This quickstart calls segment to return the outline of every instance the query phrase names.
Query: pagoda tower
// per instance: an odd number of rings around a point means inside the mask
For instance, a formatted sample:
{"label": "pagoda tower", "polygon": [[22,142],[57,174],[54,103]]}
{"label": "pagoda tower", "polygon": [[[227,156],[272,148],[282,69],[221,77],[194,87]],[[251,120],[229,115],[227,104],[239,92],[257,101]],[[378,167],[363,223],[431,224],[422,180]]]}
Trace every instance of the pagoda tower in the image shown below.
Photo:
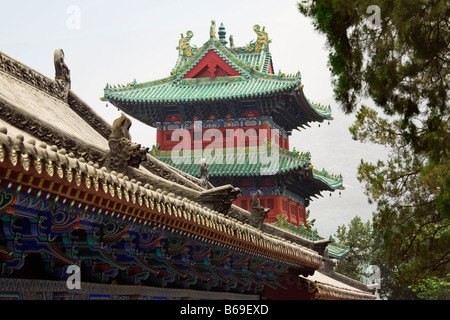
{"label": "pagoda tower", "polygon": [[[151,152],[160,160],[180,170],[197,177],[206,177],[207,182],[215,186],[230,184],[239,188],[241,192],[234,203],[244,209],[251,210],[253,195],[259,190],[261,194],[259,200],[261,205],[270,209],[264,222],[271,223],[282,220],[295,227],[306,226],[306,211],[311,199],[326,191],[343,190],[342,176],[314,169],[309,152],[290,151],[289,138],[293,130],[307,127],[312,122],[320,122],[332,120],[330,107],[309,101],[304,94],[300,71],[294,74],[274,73],[273,61],[269,48],[271,42],[264,27],[253,26],[257,38],[243,47],[235,47],[232,35],[227,41],[225,29],[222,24],[216,33],[216,24],[212,20],[208,40],[200,47],[191,46],[192,30],[182,34],[177,48],[179,53],[175,66],[168,77],[144,83],[133,82],[117,86],[106,85],[103,98],[127,114],[157,129],[157,143]],[[202,159],[207,163],[207,173],[202,171]]]}

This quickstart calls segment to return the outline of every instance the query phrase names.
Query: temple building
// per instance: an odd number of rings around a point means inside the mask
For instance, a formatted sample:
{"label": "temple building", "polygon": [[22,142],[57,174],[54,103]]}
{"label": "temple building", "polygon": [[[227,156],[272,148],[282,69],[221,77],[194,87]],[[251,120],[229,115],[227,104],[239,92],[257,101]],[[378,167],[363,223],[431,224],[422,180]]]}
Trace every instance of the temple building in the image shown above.
{"label": "temple building", "polygon": [[[262,35],[246,48],[226,47],[222,29],[217,40],[213,24],[209,42],[199,49],[190,46],[191,31],[179,42],[180,57],[170,78],[143,84],[131,83],[120,88],[106,87],[104,99],[121,107],[123,111],[158,128],[158,147],[148,148],[134,142],[130,134],[131,119],[123,114],[110,125],[71,89],[70,72],[60,48],[54,53],[55,75],[52,79],[0,52],[0,299],[36,300],[79,299],[85,300],[108,299],[375,299],[373,293],[364,284],[333,272],[334,258],[345,253],[345,249],[329,240],[305,233],[303,211],[308,199],[321,191],[342,189],[342,179],[313,169],[308,155],[289,151],[288,133],[299,124],[294,116],[282,118],[282,107],[303,119],[301,124],[329,119],[329,110],[308,102],[301,91],[299,76],[274,75],[267,39],[263,39],[264,29],[254,27]],[[219,127],[267,129],[270,138],[252,145],[261,135],[253,136],[240,148],[247,157],[251,147],[266,147],[267,154],[279,152],[281,162],[250,175],[249,170],[255,166],[262,167],[262,162],[245,162],[238,173],[224,179],[220,168],[202,153],[195,172],[171,163],[164,154],[174,148],[164,139],[181,125],[194,138],[189,146],[183,144],[182,153],[197,161],[197,130],[206,135],[209,124]],[[282,211],[286,198],[296,204],[296,211]],[[301,186],[288,182],[297,178]],[[251,204],[246,207],[242,201],[251,199]],[[228,173],[235,170],[224,166]]]}
{"label": "temple building", "polygon": [[143,83],[132,82],[121,87],[106,85],[103,99],[108,101],[129,115],[157,129],[157,145],[152,151],[156,158],[189,174],[200,177],[200,162],[205,159],[208,169],[209,180],[215,187],[229,183],[239,188],[241,192],[234,203],[246,210],[250,209],[253,194],[259,189],[261,205],[270,209],[265,222],[272,223],[277,221],[278,215],[294,226],[306,226],[306,209],[311,199],[324,191],[343,190],[342,176],[313,169],[310,152],[289,151],[289,140],[292,130],[305,127],[311,122],[320,122],[332,120],[330,107],[311,102],[304,95],[300,72],[289,75],[282,73],[274,74],[274,65],[269,48],[271,42],[264,27],[253,26],[257,39],[242,47],[234,47],[233,35],[227,43],[225,29],[222,24],[216,36],[215,21],[211,21],[210,38],[199,48],[191,46],[192,30],[182,34],[178,46],[179,56],[174,68],[166,78]]}

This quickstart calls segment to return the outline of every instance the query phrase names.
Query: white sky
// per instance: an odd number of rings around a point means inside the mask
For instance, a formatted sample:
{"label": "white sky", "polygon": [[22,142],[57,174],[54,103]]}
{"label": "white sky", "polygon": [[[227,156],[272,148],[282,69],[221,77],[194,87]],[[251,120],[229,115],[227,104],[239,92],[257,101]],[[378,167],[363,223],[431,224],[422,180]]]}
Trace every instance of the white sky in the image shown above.
{"label": "white sky", "polygon": [[[54,79],[53,53],[56,48],[62,48],[65,53],[65,61],[71,71],[72,89],[109,123],[121,115],[113,106],[106,108],[105,103],[99,100],[106,84],[125,84],[132,81],[143,82],[167,77],[175,64],[178,54],[176,47],[181,34],[191,29],[194,34],[190,44],[200,46],[209,39],[210,20],[215,19],[217,27],[223,22],[227,32],[227,39],[232,33],[236,46],[242,46],[257,38],[252,25],[265,26],[272,42],[269,47],[272,54],[275,74],[280,70],[287,74],[301,71],[305,94],[311,101],[331,105],[334,119],[331,123],[315,124],[306,130],[294,131],[290,139],[290,148],[302,151],[310,151],[315,169],[325,168],[328,172],[343,175],[346,188],[340,198],[337,192],[324,192],[324,198],[314,199],[309,207],[312,218],[316,219],[315,225],[322,236],[334,235],[338,226],[349,223],[354,216],[359,215],[365,221],[371,218],[375,207],[369,204],[356,177],[357,167],[361,159],[375,161],[380,157],[385,158],[385,150],[370,144],[362,144],[352,140],[348,128],[354,122],[354,115],[344,115],[339,106],[334,100],[330,73],[327,66],[328,53],[325,46],[325,38],[313,29],[312,22],[297,11],[297,0],[241,0],[139,1],[104,1],[49,0],[43,1],[2,1],[0,15],[0,51],[49,77]],[[150,147],[156,142],[155,130],[134,120],[130,131],[134,141]]]}

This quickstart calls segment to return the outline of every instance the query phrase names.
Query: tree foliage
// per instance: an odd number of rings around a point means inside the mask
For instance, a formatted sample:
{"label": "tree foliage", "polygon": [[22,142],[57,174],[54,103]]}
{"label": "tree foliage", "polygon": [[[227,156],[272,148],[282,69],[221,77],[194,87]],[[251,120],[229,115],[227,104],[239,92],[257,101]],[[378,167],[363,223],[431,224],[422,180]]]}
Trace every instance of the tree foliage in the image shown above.
{"label": "tree foliage", "polygon": [[[300,12],[313,19],[314,27],[326,36],[329,52],[329,65],[333,78],[335,97],[347,113],[356,112],[356,121],[350,129],[353,139],[387,146],[389,159],[372,164],[362,160],[358,170],[358,179],[365,184],[365,191],[370,201],[378,204],[373,223],[375,230],[382,235],[386,260],[396,272],[396,283],[401,288],[415,288],[427,279],[444,278],[450,273],[450,165],[449,154],[450,140],[449,121],[450,109],[448,104],[449,84],[449,30],[450,2],[442,0],[422,0],[416,1],[402,0],[388,1],[358,0],[354,1],[336,0],[307,0],[299,4]],[[385,116],[365,106],[359,106],[361,100],[370,98]]]}
{"label": "tree foliage", "polygon": [[450,300],[450,273],[445,278],[441,278],[435,277],[428,278],[421,281],[413,289],[414,292],[416,292],[419,298],[429,300]]}
{"label": "tree foliage", "polygon": [[[417,299],[426,295],[430,296],[435,293],[426,291],[427,287],[423,286],[417,289],[414,287],[400,287],[395,284],[395,276],[397,269],[388,263],[385,258],[384,242],[381,233],[374,229],[370,221],[363,223],[359,216],[355,216],[347,226],[343,225],[338,227],[335,237],[342,243],[348,244],[350,248],[349,254],[338,261],[334,271],[345,275],[356,280],[364,282],[368,279],[375,280],[379,286],[377,293],[381,299],[400,300],[409,299]],[[378,270],[380,278],[373,279],[374,266]],[[423,293],[420,297],[417,293]]]}
{"label": "tree foliage", "polygon": [[368,140],[388,147],[390,157],[385,161],[380,160],[375,164],[369,163],[362,160],[358,172],[358,179],[365,182],[365,191],[370,202],[377,202],[377,211],[374,217],[374,228],[382,232],[384,237],[386,256],[390,264],[398,269],[398,283],[413,284],[420,279],[435,276],[444,277],[450,270],[450,221],[447,210],[441,210],[441,205],[437,198],[449,193],[448,184],[450,173],[450,161],[447,157],[436,164],[424,154],[415,152],[402,133],[401,120],[389,121],[378,116],[376,112],[363,106],[357,113],[357,120],[351,130],[354,138],[363,142]]}
{"label": "tree foliage", "polygon": [[339,261],[335,267],[335,271],[354,279],[359,280],[364,271],[364,267],[371,264],[371,257],[373,246],[372,226],[369,220],[365,223],[363,223],[360,217],[356,215],[350,222],[348,226],[343,225],[339,226],[335,235],[339,242],[347,244],[350,248],[348,255],[344,259]]}
{"label": "tree foliage", "polygon": [[[329,52],[329,65],[333,78],[335,97],[342,105],[345,112],[352,112],[356,110],[360,98],[369,97],[388,115],[401,115],[403,132],[413,145],[415,151],[424,151],[436,161],[449,154],[448,124],[449,116],[448,98],[449,90],[449,48],[450,38],[449,28],[450,2],[443,0],[421,0],[417,1],[403,0],[388,1],[360,0],[355,1],[337,0],[307,0],[299,4],[300,13],[312,18],[316,29],[326,35]],[[379,9],[372,13],[371,8]]]}

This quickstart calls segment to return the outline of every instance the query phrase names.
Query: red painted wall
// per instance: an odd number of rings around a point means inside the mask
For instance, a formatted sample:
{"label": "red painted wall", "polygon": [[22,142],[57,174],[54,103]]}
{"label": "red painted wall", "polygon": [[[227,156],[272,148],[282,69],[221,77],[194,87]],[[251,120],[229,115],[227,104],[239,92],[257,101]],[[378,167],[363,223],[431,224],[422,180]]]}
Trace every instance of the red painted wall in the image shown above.
{"label": "red painted wall", "polygon": [[[213,128],[220,131],[222,139],[218,141],[222,146],[223,148],[227,148],[226,143],[227,131],[239,129],[242,129],[244,133],[251,133],[254,128],[256,135],[249,137],[245,136],[245,146],[247,147],[251,145],[256,146],[260,145],[259,140],[259,136],[260,130],[266,130],[266,135],[269,141],[271,141],[271,130],[269,125],[262,125],[258,126],[240,127]],[[179,137],[177,142],[171,140],[176,137],[173,134],[175,130],[157,130],[157,141],[160,145],[160,150],[171,150],[183,140]],[[196,149],[197,145],[194,140],[194,130],[191,129],[187,131],[190,133],[190,147],[186,146],[185,149]],[[280,148],[287,149],[289,148],[288,140],[281,136],[279,136],[279,140]],[[214,141],[214,138],[208,138],[203,141],[201,145],[203,149],[209,145]],[[202,137],[205,137],[205,132],[210,129],[202,129]],[[238,146],[238,141],[236,136],[235,139],[234,146]],[[253,144],[249,144],[251,140]]]}
{"label": "red painted wall", "polygon": [[[213,128],[220,131],[222,137],[219,141],[223,148],[226,148],[226,131],[231,130],[242,129],[244,133],[248,133],[252,132],[247,130],[255,129],[256,135],[251,137],[245,137],[245,147],[251,146],[256,146],[260,145],[258,135],[261,130],[267,130],[266,133],[268,140],[271,141],[271,130],[269,125],[261,125],[259,126],[241,127]],[[179,137],[177,142],[171,140],[176,137],[173,134],[174,130],[157,130],[157,141],[160,145],[160,150],[171,150],[183,140]],[[285,149],[289,150],[289,141],[282,136],[279,136],[279,147]],[[190,147],[186,146],[185,149],[196,149],[198,145],[194,143],[194,133],[192,129],[189,130],[190,136]],[[209,145],[216,140],[208,138],[203,141],[201,146],[203,149]],[[202,137],[205,137],[205,132],[210,129],[202,129]],[[235,138],[234,146],[238,146],[238,141],[236,137]],[[251,140],[254,144],[249,144]]]}
{"label": "red painted wall", "polygon": [[[268,214],[268,218],[265,219],[265,222],[269,223],[277,221],[276,215],[283,216],[287,216],[288,222],[292,224],[297,226],[301,226],[302,222],[306,226],[306,208],[303,206],[295,202],[280,195],[281,196],[260,196],[260,204],[264,207],[271,209]],[[250,211],[252,200],[252,196],[240,196],[232,203],[246,210]]]}

